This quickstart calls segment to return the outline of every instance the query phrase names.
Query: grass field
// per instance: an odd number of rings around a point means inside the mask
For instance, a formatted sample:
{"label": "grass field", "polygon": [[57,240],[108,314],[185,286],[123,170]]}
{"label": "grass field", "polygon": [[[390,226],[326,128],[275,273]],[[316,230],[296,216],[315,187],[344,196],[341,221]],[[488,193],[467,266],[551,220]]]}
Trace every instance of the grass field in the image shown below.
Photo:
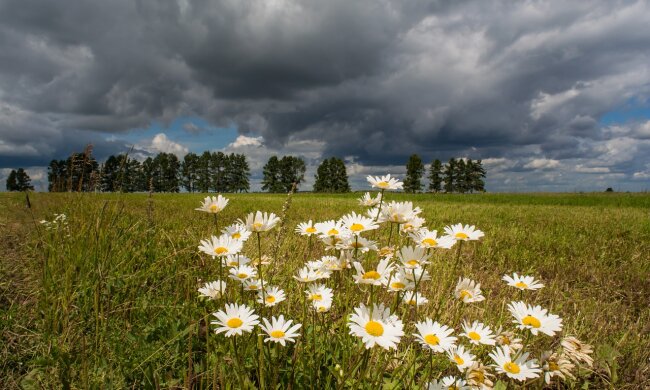
{"label": "grass field", "polygon": [[[205,195],[199,194],[77,194],[30,194],[32,209],[26,209],[24,194],[0,194],[0,307],[3,343],[0,358],[1,388],[218,388],[234,388],[257,385],[261,360],[267,387],[319,388],[360,387],[412,388],[429,378],[458,373],[443,353],[429,357],[413,339],[413,309],[401,306],[397,313],[406,325],[398,353],[375,349],[367,355],[357,338],[349,335],[345,320],[369,291],[350,282],[354,267],[343,281],[333,277],[326,282],[336,290],[332,310],[322,315],[301,317],[304,287],[291,278],[307,259],[308,240],[294,233],[295,225],[310,219],[318,221],[337,218],[351,211],[364,212],[356,200],[359,194],[334,195],[294,194],[283,227],[263,234],[262,253],[274,257],[264,274],[285,290],[288,299],[272,309],[304,324],[296,345],[265,347],[260,355],[254,336],[239,340],[234,354],[229,338],[206,331],[205,318],[225,303],[199,299],[197,289],[204,281],[218,278],[218,264],[196,250],[200,240],[216,233],[212,217],[194,210]],[[513,325],[505,304],[520,297],[500,279],[505,274],[515,272],[533,275],[546,285],[539,291],[526,293],[523,300],[543,306],[563,318],[563,335],[572,335],[594,346],[594,368],[563,384],[569,388],[644,388],[650,385],[650,194],[549,194],[411,195],[386,193],[386,200],[409,200],[421,208],[428,227],[439,230],[452,223],[470,223],[486,233],[482,241],[465,244],[458,267],[454,273],[454,250],[434,252],[431,282],[423,283],[420,290],[432,303],[419,308],[419,318],[431,317],[439,297],[450,295],[460,275],[480,282],[486,301],[464,307],[452,299],[446,300],[436,320],[459,329],[460,319],[479,320],[494,327]],[[231,201],[219,217],[221,227],[256,210],[282,213],[285,195],[243,194],[227,196]],[[67,214],[69,230],[48,231],[37,221],[51,219],[56,212]],[[534,337],[529,348],[539,351],[557,343],[557,337]],[[390,233],[387,226],[366,235],[385,244]],[[241,298],[235,281],[228,279],[229,301]],[[257,256],[253,237],[243,247],[247,256]],[[318,258],[327,253],[317,242],[310,257]],[[385,292],[374,297],[392,306],[392,296]],[[486,364],[490,363],[484,348],[475,353]],[[279,229],[283,232],[278,251],[274,247]],[[454,281],[449,291],[442,291],[448,281]],[[542,388],[539,379],[529,387]],[[505,385],[516,383],[499,376]]]}

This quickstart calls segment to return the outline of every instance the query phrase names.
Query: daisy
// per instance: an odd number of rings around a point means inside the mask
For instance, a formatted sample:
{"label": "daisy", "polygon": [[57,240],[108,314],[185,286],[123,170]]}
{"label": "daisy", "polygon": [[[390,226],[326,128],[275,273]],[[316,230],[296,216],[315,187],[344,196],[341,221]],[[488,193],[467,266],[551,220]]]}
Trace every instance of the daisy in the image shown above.
{"label": "daisy", "polygon": [[462,241],[477,240],[484,236],[484,234],[482,231],[475,229],[475,226],[456,224],[444,228],[446,234],[458,241]]}
{"label": "daisy", "polygon": [[511,356],[510,349],[507,347],[498,347],[492,352],[489,355],[495,363],[497,372],[505,374],[510,378],[520,381],[524,381],[528,379],[537,378],[541,372],[541,371],[535,360],[526,361],[530,353],[524,353],[515,360],[513,361]]}
{"label": "daisy", "polygon": [[429,263],[428,260],[430,257],[424,249],[417,247],[405,246],[399,251],[398,256],[404,268],[411,269],[421,267]]}
{"label": "daisy", "polygon": [[202,296],[215,300],[221,297],[224,293],[226,288],[226,284],[224,281],[216,280],[217,281],[208,282],[202,287],[198,289]]}
{"label": "daisy", "polygon": [[462,344],[447,350],[447,354],[450,361],[455,364],[458,369],[462,372],[466,369],[473,365],[475,361],[475,356],[468,351],[467,352]]}
{"label": "daisy", "polygon": [[361,306],[354,309],[354,313],[350,315],[348,325],[350,328],[350,334],[361,338],[367,350],[377,345],[387,350],[391,349],[397,349],[397,345],[404,334],[402,322],[394,315],[390,315],[390,308],[385,308],[383,304],[373,306],[372,315],[364,304],[359,305]]}
{"label": "daisy", "polygon": [[540,332],[552,337],[554,334],[562,329],[562,319],[556,315],[548,313],[548,311],[540,306],[527,305],[526,303],[520,301],[518,302],[511,302],[507,307],[515,319],[513,321],[519,329],[529,329],[533,335],[537,335]]}
{"label": "daisy", "polygon": [[223,258],[223,263],[225,266],[232,267],[237,267],[240,265],[245,265],[250,263],[251,259],[246,256],[238,254],[239,255],[229,255]]}
{"label": "daisy", "polygon": [[475,345],[483,344],[486,345],[495,345],[496,342],[495,337],[491,329],[487,326],[475,320],[471,325],[467,322],[464,322],[462,326],[464,331],[461,335],[468,338],[470,342]]}
{"label": "daisy", "polygon": [[564,354],[560,355],[551,351],[544,351],[541,356],[542,371],[544,374],[546,384],[550,384],[552,378],[557,377],[563,380],[567,377],[574,379],[574,375],[570,372],[576,367]]}
{"label": "daisy", "polygon": [[330,298],[331,299],[313,300],[312,303],[312,307],[318,312],[323,313],[329,311],[331,307],[332,303],[332,299]]}
{"label": "daisy", "polygon": [[231,268],[229,271],[230,274],[229,277],[236,280],[242,282],[250,278],[254,278],[258,275],[256,269],[247,265],[243,265]]}
{"label": "daisy", "polygon": [[436,352],[444,352],[444,351],[454,347],[457,338],[453,336],[449,336],[453,333],[453,330],[447,326],[439,324],[438,322],[434,322],[430,319],[426,319],[425,321],[416,323],[415,326],[419,333],[413,334],[423,347],[428,348]]}
{"label": "daisy", "polygon": [[222,310],[212,314],[218,319],[215,321],[211,321],[211,325],[217,325],[218,327],[214,332],[218,334],[224,332],[226,337],[230,337],[236,335],[241,335],[245,332],[250,333],[253,329],[253,327],[259,324],[259,316],[255,314],[253,310],[246,305],[230,304],[226,304],[225,311]]}
{"label": "daisy", "polygon": [[517,351],[523,348],[523,343],[521,338],[517,338],[515,333],[511,331],[505,330],[501,330],[501,328],[497,331],[497,335],[495,338],[496,344],[502,346],[507,346],[512,351]]}
{"label": "daisy", "polygon": [[356,250],[362,253],[366,253],[371,250],[376,251],[377,247],[376,242],[364,238],[360,236],[345,236],[335,244],[335,248],[342,250]]}
{"label": "daisy", "polygon": [[469,303],[482,301],[486,298],[482,294],[480,287],[480,283],[476,283],[476,282],[468,278],[459,278],[459,281],[455,289],[455,297],[461,300],[465,303]]}
{"label": "daisy", "polygon": [[426,249],[435,248],[439,248],[450,249],[454,245],[456,241],[452,237],[448,236],[444,236],[438,237],[437,230],[430,231],[424,228],[417,231],[409,233],[409,236],[418,247]]}
{"label": "daisy", "polygon": [[402,298],[402,302],[412,306],[421,306],[429,302],[428,299],[418,292],[408,291],[410,292],[406,292]]}
{"label": "daisy", "polygon": [[367,180],[373,188],[378,188],[384,190],[394,190],[403,189],[403,182],[401,182],[389,174],[384,176],[379,177],[367,176]]}
{"label": "daisy", "polygon": [[249,291],[259,291],[261,290],[263,281],[259,279],[255,278],[251,278],[244,280],[243,283],[244,290]]}
{"label": "daisy", "polygon": [[405,224],[412,221],[422,210],[418,207],[413,207],[412,201],[400,202],[392,201],[382,206],[378,221],[381,222],[388,222],[401,224]]}
{"label": "daisy", "polygon": [[286,298],[285,294],[283,290],[276,287],[266,287],[265,285],[263,294],[261,290],[259,290],[257,302],[262,303],[267,307],[272,307],[285,300]]}
{"label": "daisy", "polygon": [[333,220],[317,223],[313,227],[317,229],[318,234],[325,236],[340,236],[343,231],[343,227],[340,222],[335,221]]}
{"label": "daisy", "polygon": [[488,371],[488,367],[484,366],[481,362],[476,361],[473,365],[469,367],[466,373],[467,381],[468,385],[473,389],[484,390],[489,390],[493,389],[494,385],[491,379],[495,376]]}
{"label": "daisy", "polygon": [[298,275],[294,275],[293,277],[298,281],[304,283],[312,282],[316,280],[320,279],[320,275],[311,269],[309,267],[305,266],[298,271]]}
{"label": "daisy", "polygon": [[344,236],[325,236],[321,235],[319,238],[323,243],[326,251],[338,249],[337,246],[343,239]]}
{"label": "daisy", "polygon": [[311,236],[317,233],[317,229],[313,226],[312,220],[307,221],[309,222],[299,223],[295,229],[295,232],[301,235],[307,236]]}
{"label": "daisy", "polygon": [[504,275],[502,279],[506,282],[509,286],[517,288],[521,290],[536,290],[545,286],[531,276],[518,275],[517,273],[513,273],[512,278],[508,275]]}
{"label": "daisy", "polygon": [[385,285],[388,291],[395,292],[399,292],[413,289],[415,285],[413,281],[409,280],[406,274],[405,270],[400,268],[398,271],[394,272]]}
{"label": "daisy", "polygon": [[313,285],[313,284],[308,286],[308,290],[305,291],[308,300],[317,302],[318,301],[328,300],[332,300],[333,294],[332,289],[325,286],[325,285],[321,284]]}
{"label": "daisy", "polygon": [[472,387],[468,386],[465,380],[461,378],[456,378],[453,376],[444,376],[440,381],[436,380],[431,381],[425,385],[425,389],[430,390],[470,390]]}
{"label": "daisy", "polygon": [[363,232],[379,228],[379,225],[369,218],[356,214],[356,212],[353,212],[342,217],[341,217],[340,221],[343,228],[349,233],[354,235],[358,235]]}
{"label": "daisy", "polygon": [[335,256],[322,256],[321,260],[325,269],[329,271],[339,271],[345,268],[349,268],[349,263],[345,260],[341,261],[340,259]]}
{"label": "daisy", "polygon": [[201,251],[213,257],[218,256],[224,256],[236,254],[242,250],[243,245],[242,241],[233,239],[230,236],[222,235],[218,237],[212,235],[210,239],[200,241],[201,243],[198,248]]}
{"label": "daisy", "polygon": [[381,195],[377,193],[377,196],[373,198],[370,193],[371,192],[366,192],[358,201],[361,206],[371,207],[375,206],[379,204],[381,199]]}
{"label": "daisy", "polygon": [[264,232],[273,229],[280,220],[274,213],[269,213],[258,211],[257,212],[248,214],[245,221],[239,220],[238,223],[245,225],[248,230],[252,232]]}
{"label": "daisy", "polygon": [[239,240],[243,242],[246,242],[252,233],[242,224],[235,223],[235,224],[230,225],[221,230],[222,234],[227,235],[234,239]]}
{"label": "daisy", "polygon": [[561,345],[564,349],[564,353],[573,361],[577,363],[581,363],[582,362],[586,364],[590,367],[593,365],[593,358],[589,355],[593,353],[593,347],[590,345],[582,342],[576,338],[572,336],[566,336],[561,341]]}
{"label": "daisy", "polygon": [[399,225],[400,229],[400,232],[408,234],[409,233],[418,231],[423,226],[426,221],[425,219],[417,216],[414,216],[414,217]]}
{"label": "daisy", "polygon": [[283,346],[285,346],[287,341],[291,342],[295,342],[295,338],[301,335],[296,331],[301,328],[302,324],[296,324],[292,327],[292,320],[285,320],[282,314],[278,317],[272,317],[270,322],[265,318],[262,319],[263,323],[260,327],[269,337],[264,339],[265,342],[271,341],[279,343]]}
{"label": "daisy", "polygon": [[393,265],[389,264],[389,260],[385,259],[381,260],[377,266],[376,270],[365,271],[362,265],[358,262],[354,262],[353,264],[357,272],[353,277],[356,283],[361,284],[370,284],[380,286],[378,285],[386,284],[388,276],[389,276],[393,269]]}
{"label": "daisy", "polygon": [[228,199],[219,194],[218,196],[207,196],[203,201],[201,207],[194,209],[196,210],[205,212],[213,214],[217,214],[225,208],[229,201]]}
{"label": "daisy", "polygon": [[405,272],[406,277],[410,280],[414,282],[417,280],[418,284],[423,281],[426,281],[431,280],[431,277],[426,269],[419,267],[421,268],[415,268],[411,269],[407,272]]}
{"label": "daisy", "polygon": [[395,247],[391,246],[385,246],[378,250],[378,256],[382,258],[385,258],[392,259],[395,253]]}

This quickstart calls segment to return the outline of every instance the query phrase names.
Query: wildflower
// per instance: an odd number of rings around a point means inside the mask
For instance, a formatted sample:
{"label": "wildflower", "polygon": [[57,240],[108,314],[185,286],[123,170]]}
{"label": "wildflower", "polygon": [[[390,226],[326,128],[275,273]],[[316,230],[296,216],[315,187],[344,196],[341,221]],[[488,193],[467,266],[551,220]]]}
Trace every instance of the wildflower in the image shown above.
{"label": "wildflower", "polygon": [[369,192],[367,192],[360,198],[359,199],[359,204],[362,206],[371,207],[375,206],[379,204],[381,199],[381,195],[377,193],[377,196],[373,198]]}
{"label": "wildflower", "polygon": [[236,280],[242,282],[250,278],[254,278],[258,275],[256,269],[247,265],[243,265],[231,268],[229,271],[230,274],[229,277]]}
{"label": "wildflower", "polygon": [[593,351],[593,347],[590,345],[582,342],[576,338],[572,336],[566,336],[561,341],[561,345],[564,349],[564,353],[573,361],[577,363],[582,362],[586,364],[590,367],[593,365],[593,359],[590,355]]}
{"label": "wildflower", "polygon": [[340,235],[343,231],[343,227],[341,222],[337,221],[330,220],[325,222],[317,223],[313,226],[317,229],[318,234],[322,236],[329,237],[336,237]]}
{"label": "wildflower", "polygon": [[369,349],[376,345],[388,350],[391,349],[397,349],[397,345],[404,334],[403,329],[403,325],[396,315],[390,315],[390,309],[383,306],[383,304],[373,306],[372,315],[364,304],[359,305],[361,306],[354,309],[354,313],[350,315],[348,325],[350,328],[350,334],[362,338],[366,348]]}
{"label": "wildflower", "polygon": [[262,283],[263,281],[257,278],[249,278],[245,280],[244,279],[243,284],[244,290],[249,291],[260,291],[262,287]]}
{"label": "wildflower", "polygon": [[472,388],[482,390],[490,390],[493,388],[494,384],[491,379],[495,376],[489,372],[487,367],[480,362],[476,361],[467,369],[466,374],[467,382]]}
{"label": "wildflower", "polygon": [[246,256],[238,254],[236,255],[229,255],[223,258],[224,262],[224,266],[225,265],[229,267],[237,267],[241,265],[245,265],[250,263],[251,259]]}
{"label": "wildflower", "polygon": [[309,285],[307,290],[305,291],[308,300],[312,301],[316,301],[331,300],[333,296],[332,288],[329,288],[322,284],[318,284],[316,285]]}
{"label": "wildflower", "polygon": [[444,352],[444,351],[454,347],[457,339],[455,336],[449,336],[453,333],[453,329],[449,328],[448,326],[439,324],[438,322],[434,322],[430,319],[426,319],[425,321],[416,323],[415,326],[418,332],[419,333],[413,334],[418,340],[423,347],[428,348],[436,352]]}
{"label": "wildflower", "polygon": [[214,332],[218,334],[224,332],[226,337],[230,337],[234,335],[241,335],[245,332],[249,333],[252,331],[253,327],[259,324],[259,316],[255,314],[253,310],[246,305],[230,304],[226,304],[225,311],[222,310],[212,314],[217,318],[217,321],[211,321],[211,324],[219,326]]}
{"label": "wildflower", "polygon": [[541,306],[534,306],[528,305],[521,301],[517,302],[512,302],[507,306],[514,318],[513,322],[517,324],[519,329],[529,329],[534,336],[541,332],[549,336],[553,336],[554,334],[562,329],[562,321],[560,317],[556,315],[548,313],[547,309],[542,309]]}
{"label": "wildflower", "polygon": [[384,190],[394,190],[403,189],[403,182],[401,182],[389,174],[384,176],[379,177],[367,176],[367,180],[373,188],[378,188]]}
{"label": "wildflower", "polygon": [[530,276],[526,276],[522,275],[520,277],[517,273],[513,273],[513,276],[511,277],[508,275],[504,275],[502,279],[506,282],[509,286],[517,288],[521,290],[536,290],[544,287],[544,285]]}
{"label": "wildflower", "polygon": [[285,300],[286,298],[285,294],[283,290],[276,287],[268,287],[264,286],[264,293],[260,290],[258,294],[257,302],[262,303],[267,307],[272,307]]}
{"label": "wildflower", "polygon": [[279,343],[283,346],[285,346],[287,341],[291,342],[295,342],[295,338],[301,335],[296,331],[301,328],[302,324],[296,324],[292,327],[292,320],[285,320],[282,314],[278,317],[272,317],[270,322],[265,318],[262,319],[263,323],[260,327],[269,337],[264,339],[265,342],[271,341]]}
{"label": "wildflower", "polygon": [[330,310],[332,304],[332,300],[331,298],[327,299],[323,298],[322,300],[313,300],[312,303],[312,307],[318,312],[322,313],[326,312]]}
{"label": "wildflower", "polygon": [[417,216],[413,217],[402,224],[399,225],[400,229],[400,233],[401,232],[408,234],[409,233],[418,231],[423,226],[426,221],[425,219]]}
{"label": "wildflower", "polygon": [[516,337],[516,335],[513,331],[503,330],[501,328],[497,332],[496,331],[497,335],[495,339],[497,345],[503,346],[507,346],[512,351],[517,351],[523,348],[523,344],[522,339]]}
{"label": "wildflower", "polygon": [[219,298],[224,294],[226,287],[226,282],[219,280],[215,280],[217,281],[208,282],[202,287],[198,289],[202,296],[215,300]]}
{"label": "wildflower", "polygon": [[495,337],[491,329],[487,326],[475,320],[471,325],[468,322],[464,322],[462,326],[464,331],[461,335],[468,338],[470,342],[475,345],[483,344],[486,345],[495,345],[496,342]]}
{"label": "wildflower", "polygon": [[407,272],[405,272],[405,276],[410,280],[414,282],[416,281],[419,283],[423,281],[426,281],[431,280],[431,277],[426,269],[421,267],[419,268],[415,268],[411,269]]}
{"label": "wildflower", "polygon": [[428,299],[418,292],[408,291],[410,292],[406,292],[402,298],[402,302],[412,306],[420,306],[425,304],[429,302]]}
{"label": "wildflower", "polygon": [[546,384],[550,384],[552,378],[557,377],[563,380],[567,377],[574,379],[574,375],[570,372],[576,367],[564,354],[560,355],[551,351],[546,351],[542,353],[541,358],[542,370]]}
{"label": "wildflower", "polygon": [[386,287],[389,291],[394,292],[398,292],[413,289],[415,285],[413,281],[409,280],[404,269],[400,268],[400,269],[393,273],[391,277],[387,280]]}
{"label": "wildflower", "polygon": [[484,234],[482,231],[475,229],[475,226],[456,224],[457,225],[448,226],[444,228],[446,234],[458,241],[460,240],[465,241],[473,240],[477,240],[484,236]]}
{"label": "wildflower", "polygon": [[305,266],[298,271],[298,275],[294,275],[293,277],[298,281],[304,283],[306,283],[314,281],[320,279],[320,275],[311,269],[309,267]]}
{"label": "wildflower", "polygon": [[295,228],[295,232],[301,235],[307,236],[311,236],[317,233],[317,229],[316,229],[313,224],[311,219],[307,222],[301,223]]}
{"label": "wildflower", "polygon": [[356,249],[362,253],[366,253],[371,250],[377,250],[377,246],[375,241],[368,240],[360,236],[344,236],[342,240],[336,243],[335,248],[342,250],[348,250],[352,251]]}
{"label": "wildflower", "polygon": [[465,303],[470,303],[482,301],[486,298],[482,294],[480,287],[480,283],[476,283],[476,282],[468,278],[459,278],[458,284],[456,286],[454,294],[456,298],[461,300]]}
{"label": "wildflower", "polygon": [[439,381],[434,379],[433,381],[426,384],[424,389],[431,390],[470,390],[471,386],[467,386],[467,382],[461,378],[456,378],[453,376],[445,376]]}
{"label": "wildflower", "polygon": [[437,230],[430,231],[425,228],[409,233],[409,236],[418,247],[426,249],[435,248],[439,248],[450,249],[454,245],[456,241],[452,237],[448,236],[444,236],[438,237]]}
{"label": "wildflower", "polygon": [[382,258],[392,259],[392,256],[393,258],[395,252],[395,248],[392,246],[386,246],[378,250],[378,256]]}
{"label": "wildflower", "polygon": [[413,208],[413,203],[409,201],[401,202],[392,201],[388,203],[381,209],[378,220],[380,222],[388,222],[402,224],[411,223],[414,219],[422,210],[418,207]]}
{"label": "wildflower", "polygon": [[342,261],[340,258],[344,256],[342,251],[341,257],[331,256],[324,256],[320,259],[325,269],[329,271],[339,271],[346,268],[350,267],[349,263],[345,257]]}
{"label": "wildflower", "polygon": [[246,226],[238,223],[230,225],[221,230],[222,234],[228,235],[233,239],[243,241],[241,242],[246,242],[250,236],[251,232],[247,230]]}
{"label": "wildflower", "polygon": [[341,224],[347,233],[348,231],[349,234],[358,235],[363,232],[376,229],[380,226],[369,218],[356,214],[356,212],[351,212],[353,213],[343,216],[340,220]]}
{"label": "wildflower", "polygon": [[274,213],[270,213],[258,211],[257,212],[248,214],[244,222],[240,220],[238,222],[246,226],[247,229],[252,232],[264,232],[273,229],[280,220]]}
{"label": "wildflower", "polygon": [[447,350],[447,355],[450,361],[462,372],[466,369],[474,364],[475,360],[475,356],[468,351],[466,351],[464,345],[458,345]]}
{"label": "wildflower", "polygon": [[530,353],[524,353],[515,360],[513,361],[511,356],[510,349],[507,347],[498,347],[492,352],[489,355],[496,364],[496,368],[499,373],[505,374],[510,378],[521,381],[538,377],[541,371],[535,360],[526,360]]}
{"label": "wildflower", "polygon": [[424,249],[417,247],[405,246],[399,252],[398,256],[402,263],[405,268],[410,269],[421,267],[429,263],[428,262],[429,256]]}
{"label": "wildflower", "polygon": [[358,273],[352,276],[357,284],[370,284],[379,286],[386,283],[389,275],[393,269],[393,265],[389,264],[389,260],[385,259],[381,260],[377,266],[376,270],[365,271],[362,265],[358,262],[354,262],[353,264]]}
{"label": "wildflower", "polygon": [[225,208],[229,201],[228,199],[219,194],[218,196],[207,196],[203,201],[201,207],[195,209],[195,210],[209,213],[213,214],[217,214]]}
{"label": "wildflower", "polygon": [[213,257],[218,256],[226,256],[236,254],[241,251],[243,245],[242,241],[233,239],[227,235],[222,235],[218,237],[212,235],[210,239],[205,240],[201,240],[201,245],[197,248],[201,251]]}

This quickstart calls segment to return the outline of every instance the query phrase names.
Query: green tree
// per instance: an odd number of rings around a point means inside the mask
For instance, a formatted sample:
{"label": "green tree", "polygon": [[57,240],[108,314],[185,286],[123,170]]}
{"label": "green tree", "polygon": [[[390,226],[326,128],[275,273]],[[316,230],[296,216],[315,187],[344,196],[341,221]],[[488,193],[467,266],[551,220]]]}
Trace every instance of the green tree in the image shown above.
{"label": "green tree", "polygon": [[464,193],[468,191],[467,174],[467,165],[465,159],[459,158],[456,163],[454,176],[455,180],[455,189],[457,192]]}
{"label": "green tree", "polygon": [[421,179],[423,175],[425,170],[424,165],[421,158],[416,154],[412,154],[409,159],[406,166],[406,176],[404,180],[404,188],[403,186],[405,192],[414,193],[422,191],[422,186]]}
{"label": "green tree", "polygon": [[263,168],[262,190],[274,193],[282,192],[282,187],[280,165],[280,161],[277,156],[271,156]]}
{"label": "green tree", "polygon": [[209,192],[211,184],[211,173],[210,168],[212,157],[211,153],[209,151],[205,151],[199,158],[197,170],[196,186],[197,190],[204,193]]}
{"label": "green tree", "polygon": [[67,174],[67,165],[65,160],[52,160],[48,166],[48,191],[53,192],[61,192],[66,190]]}
{"label": "green tree", "polygon": [[194,153],[189,153],[184,156],[183,161],[181,164],[182,186],[189,192],[192,193],[197,190],[197,183],[199,163],[199,156]]}
{"label": "green tree", "polygon": [[299,185],[303,181],[306,168],[305,162],[301,158],[293,156],[283,156],[279,162],[280,166],[280,179],[282,190],[282,192],[289,192],[292,188],[295,182],[297,191]]}
{"label": "green tree", "polygon": [[315,177],[314,192],[336,192],[338,193],[350,191],[347,172],[345,164],[341,158],[332,157],[324,160],[319,166]]}
{"label": "green tree", "polygon": [[31,179],[24,169],[19,167],[16,171],[15,180],[16,178],[16,190],[19,191],[34,190],[33,184],[32,186],[31,183]]}
{"label": "green tree", "polygon": [[228,158],[228,162],[225,174],[228,185],[227,192],[248,192],[250,185],[249,183],[250,169],[245,155],[241,154],[231,154]]}
{"label": "green tree", "polygon": [[11,170],[6,182],[6,187],[7,191],[18,191],[18,186],[16,176],[16,172],[15,170]]}
{"label": "green tree", "polygon": [[315,181],[313,189],[314,192],[331,192],[332,185],[331,184],[331,176],[330,159],[325,159],[319,166],[315,175]]}
{"label": "green tree", "polygon": [[437,193],[442,190],[442,171],[443,167],[441,162],[439,159],[435,159],[430,165],[429,176],[428,175],[429,181],[429,191]]}
{"label": "green tree", "polygon": [[485,184],[484,180],[486,176],[486,171],[482,164],[482,160],[478,160],[473,163],[470,159],[471,164],[470,175],[469,179],[470,187],[470,191],[474,191],[483,192],[485,191]]}
{"label": "green tree", "polygon": [[216,192],[226,192],[227,184],[225,178],[225,173],[227,162],[227,156],[222,152],[220,151],[211,153],[210,166],[209,168],[211,184],[210,189]]}
{"label": "green tree", "polygon": [[456,191],[455,183],[456,185],[455,177],[456,167],[457,163],[455,158],[450,158],[447,164],[444,166],[443,171],[444,178],[443,179],[444,185],[444,189],[446,193],[452,193]]}
{"label": "green tree", "polygon": [[101,190],[104,192],[114,192],[118,187],[118,174],[120,167],[120,161],[117,156],[111,155],[107,159],[101,167],[101,185]]}

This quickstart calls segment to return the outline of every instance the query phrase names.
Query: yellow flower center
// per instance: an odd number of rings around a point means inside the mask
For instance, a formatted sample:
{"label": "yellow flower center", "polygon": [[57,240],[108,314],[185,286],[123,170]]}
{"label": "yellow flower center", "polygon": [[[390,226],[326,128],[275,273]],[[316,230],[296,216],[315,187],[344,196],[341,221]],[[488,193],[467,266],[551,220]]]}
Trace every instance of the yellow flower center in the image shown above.
{"label": "yellow flower center", "polygon": [[407,286],[404,283],[400,282],[394,282],[390,284],[392,288],[397,290],[405,288]]}
{"label": "yellow flower center", "polygon": [[377,280],[380,278],[380,274],[376,271],[372,270],[374,271],[369,271],[363,274],[362,278],[365,279],[370,279]]}
{"label": "yellow flower center", "polygon": [[359,249],[357,248],[363,248],[363,243],[361,242],[353,242],[352,244],[351,242],[351,247]]}
{"label": "yellow flower center", "polygon": [[409,305],[411,305],[415,306],[417,303],[418,302],[414,299],[410,299],[408,302]]}
{"label": "yellow flower center", "polygon": [[325,306],[319,306],[317,310],[320,312],[325,312],[327,309],[327,307]]}
{"label": "yellow flower center", "polygon": [[422,240],[422,244],[425,244],[432,247],[437,245],[437,241],[433,239],[429,238],[425,238],[427,239]]}
{"label": "yellow flower center", "polygon": [[516,287],[523,289],[527,289],[528,287],[529,286],[525,283],[520,281],[515,284]]}
{"label": "yellow flower center", "polygon": [[506,371],[513,374],[518,374],[521,370],[518,364],[517,364],[513,362],[507,362],[509,363],[505,363],[503,367],[505,371]]}
{"label": "yellow flower center", "polygon": [[211,212],[215,213],[219,211],[219,207],[216,204],[212,204],[209,208]]}
{"label": "yellow flower center", "polygon": [[511,341],[509,337],[505,335],[503,335],[502,337],[501,335],[501,340],[500,340],[502,345],[510,345],[511,343]]}
{"label": "yellow flower center", "polygon": [[266,295],[265,301],[268,303],[273,303],[277,300],[276,299],[274,296],[268,295],[267,297]]}
{"label": "yellow flower center", "polygon": [[410,260],[405,263],[410,266],[415,266],[419,265],[419,261],[414,259]]}
{"label": "yellow flower center", "polygon": [[384,331],[383,325],[379,322],[370,320],[365,326],[365,331],[366,329],[367,333],[375,337],[378,337],[383,335]]}
{"label": "yellow flower center", "polygon": [[464,364],[464,360],[457,354],[455,354],[454,357],[454,361],[455,361],[457,365],[462,365]]}
{"label": "yellow flower center", "polygon": [[404,223],[406,224],[402,225],[402,229],[405,230],[411,229],[413,226],[413,225],[409,223]]}
{"label": "yellow flower center", "polygon": [[460,299],[463,300],[466,298],[470,298],[470,299],[474,296],[467,290],[461,290],[460,295]]}
{"label": "yellow flower center", "polygon": [[252,290],[257,290],[258,287],[255,285],[251,285],[247,287],[249,288],[247,289]]}
{"label": "yellow flower center", "polygon": [[254,222],[252,225],[253,229],[257,230],[261,228],[263,225],[263,223],[259,222]]}
{"label": "yellow flower center", "polygon": [[340,234],[338,233],[340,232],[336,229],[333,228],[329,230],[327,234],[331,236],[336,235]]}
{"label": "yellow flower center", "polygon": [[549,361],[548,366],[550,371],[557,371],[561,368],[559,366],[556,362],[552,361]]}
{"label": "yellow flower center", "polygon": [[531,326],[534,328],[540,328],[541,324],[540,320],[534,317],[535,316],[528,315],[522,319],[522,324],[524,325]]}
{"label": "yellow flower center", "polygon": [[235,239],[237,239],[241,238],[241,234],[238,232],[236,232],[232,234],[231,237]]}
{"label": "yellow flower center", "polygon": [[385,181],[381,181],[377,183],[376,186],[380,188],[384,188],[384,189],[389,187],[389,183]]}
{"label": "yellow flower center", "polygon": [[238,273],[237,276],[238,278],[243,279],[247,278],[249,276],[245,273]]}
{"label": "yellow flower center", "polygon": [[439,337],[433,334],[429,334],[425,336],[424,335],[424,340],[427,344],[432,345],[438,345],[440,341]]}
{"label": "yellow flower center", "polygon": [[225,247],[218,247],[214,249],[215,254],[220,255],[228,252],[228,249]]}
{"label": "yellow flower center", "polygon": [[481,336],[476,332],[472,331],[468,333],[469,338],[473,340],[477,341],[481,339]]}
{"label": "yellow flower center", "polygon": [[276,338],[282,338],[285,336],[285,332],[284,332],[280,330],[275,330],[270,333],[270,335],[271,337]]}
{"label": "yellow flower center", "polygon": [[315,233],[317,230],[313,227],[309,226],[311,227],[309,227],[304,230],[308,233]]}
{"label": "yellow flower center", "polygon": [[459,232],[455,234],[455,238],[460,239],[467,239],[469,237],[466,233],[462,232]]}
{"label": "yellow flower center", "polygon": [[232,318],[227,321],[226,325],[231,328],[239,328],[243,323],[243,321],[241,319],[237,318]]}
{"label": "yellow flower center", "polygon": [[315,301],[321,301],[322,299],[322,295],[320,294],[311,294],[310,299],[310,300]]}
{"label": "yellow flower center", "polygon": [[362,231],[364,230],[364,226],[363,225],[358,223],[355,223],[351,225],[350,228],[351,231],[356,232]]}

